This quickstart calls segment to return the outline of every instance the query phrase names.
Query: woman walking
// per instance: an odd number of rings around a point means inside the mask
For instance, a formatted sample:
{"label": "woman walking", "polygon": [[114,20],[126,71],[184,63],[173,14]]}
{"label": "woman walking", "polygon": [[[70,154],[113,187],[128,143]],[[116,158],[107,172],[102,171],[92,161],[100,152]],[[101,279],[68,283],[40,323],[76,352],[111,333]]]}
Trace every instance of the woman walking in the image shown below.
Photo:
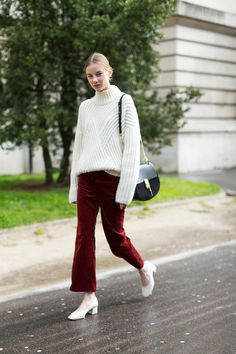
{"label": "woman walking", "polygon": [[93,53],[86,61],[84,69],[89,83],[95,91],[94,97],[83,101],[79,108],[78,121],[76,131],[73,151],[69,197],[69,203],[77,203],[77,211],[78,221],[72,272],[72,282],[70,291],[83,292],[83,300],[77,309],[69,315],[68,319],[75,320],[84,318],[87,313],[94,314],[98,312],[98,301],[96,296],[95,241],[95,227],[97,214],[100,207],[103,228],[107,240],[113,254],[124,259],[139,271],[143,296],[151,296],[154,286],[153,274],[156,270],[155,266],[149,262],[144,261],[127,236],[123,227],[125,208],[132,200],[138,176],[140,159],[140,132],[137,112],[133,101],[130,95],[124,95],[123,100],[123,116],[122,123],[123,140],[121,145],[118,126],[118,102],[123,94],[117,86],[110,84],[112,69],[107,58],[99,53]]}

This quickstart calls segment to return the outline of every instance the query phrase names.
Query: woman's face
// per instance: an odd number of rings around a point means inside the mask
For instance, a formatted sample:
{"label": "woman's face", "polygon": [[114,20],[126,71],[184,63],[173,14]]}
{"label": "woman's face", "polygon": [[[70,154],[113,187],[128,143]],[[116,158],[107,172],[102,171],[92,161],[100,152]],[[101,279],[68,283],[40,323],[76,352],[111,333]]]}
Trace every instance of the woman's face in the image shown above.
{"label": "woman's face", "polygon": [[112,69],[110,66],[107,70],[103,65],[100,64],[92,63],[91,64],[87,66],[86,71],[87,78],[89,83],[94,90],[100,92],[101,92],[109,88],[110,84],[109,80],[112,74]]}

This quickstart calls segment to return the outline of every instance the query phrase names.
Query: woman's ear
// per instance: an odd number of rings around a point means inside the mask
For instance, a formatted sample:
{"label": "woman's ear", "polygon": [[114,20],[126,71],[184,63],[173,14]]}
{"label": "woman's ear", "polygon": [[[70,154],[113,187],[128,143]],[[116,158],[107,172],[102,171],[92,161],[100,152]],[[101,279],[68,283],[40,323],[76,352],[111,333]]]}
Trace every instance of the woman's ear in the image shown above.
{"label": "woman's ear", "polygon": [[112,77],[113,71],[112,67],[109,67],[108,69],[108,73],[110,80]]}

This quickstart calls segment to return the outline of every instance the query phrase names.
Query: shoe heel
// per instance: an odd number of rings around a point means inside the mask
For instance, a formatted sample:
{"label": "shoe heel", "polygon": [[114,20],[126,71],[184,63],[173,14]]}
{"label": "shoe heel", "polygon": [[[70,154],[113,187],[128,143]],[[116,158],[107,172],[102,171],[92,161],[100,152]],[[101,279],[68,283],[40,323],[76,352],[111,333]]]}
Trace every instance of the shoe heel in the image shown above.
{"label": "shoe heel", "polygon": [[98,306],[97,306],[93,308],[88,312],[88,313],[92,315],[99,313],[98,312]]}
{"label": "shoe heel", "polygon": [[156,266],[152,264],[152,270],[155,274],[156,273],[157,267]]}

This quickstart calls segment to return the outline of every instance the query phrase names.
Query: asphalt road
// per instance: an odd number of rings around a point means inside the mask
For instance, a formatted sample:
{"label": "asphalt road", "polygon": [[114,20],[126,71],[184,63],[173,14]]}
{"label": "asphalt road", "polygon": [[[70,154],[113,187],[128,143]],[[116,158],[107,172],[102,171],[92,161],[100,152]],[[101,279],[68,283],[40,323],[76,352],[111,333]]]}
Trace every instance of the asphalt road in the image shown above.
{"label": "asphalt road", "polygon": [[49,292],[1,304],[0,315],[0,352],[16,354],[33,353],[62,354],[66,353],[85,354],[122,353],[129,354],[133,353],[196,354],[236,354],[236,243],[216,248],[209,252],[161,265],[156,276],[156,288],[152,297],[145,299],[141,297],[137,272],[116,275],[99,281],[98,286],[99,311],[98,315],[89,316],[84,320],[70,322],[65,318],[77,305],[79,295],[70,293],[67,289]]}

